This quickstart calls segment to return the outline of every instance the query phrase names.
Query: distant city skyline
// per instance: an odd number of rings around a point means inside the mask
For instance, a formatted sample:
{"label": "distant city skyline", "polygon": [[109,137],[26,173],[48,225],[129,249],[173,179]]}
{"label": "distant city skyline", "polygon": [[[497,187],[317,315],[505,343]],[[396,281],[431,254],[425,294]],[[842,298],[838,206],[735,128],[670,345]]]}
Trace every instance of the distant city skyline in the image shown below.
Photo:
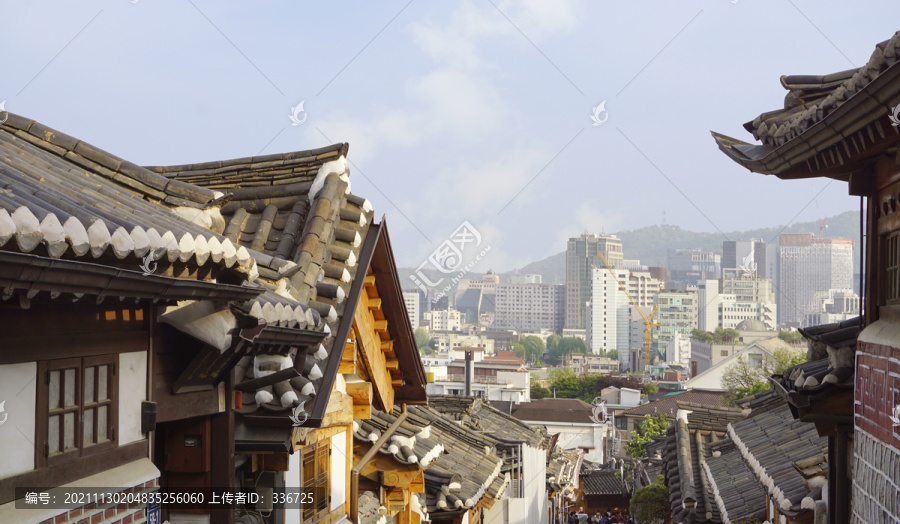
{"label": "distant city skyline", "polygon": [[[578,0],[551,2],[347,2],[337,3],[123,2],[88,0],[76,3],[12,3],[4,7],[5,26],[0,41],[16,51],[5,56],[0,95],[6,110],[35,120],[141,165],[168,165],[296,151],[347,141],[353,192],[368,196],[378,216],[387,215],[399,266],[418,267],[465,219],[478,229],[491,250],[472,270],[514,268],[564,250],[566,239],[585,230],[612,232],[665,223],[696,231],[723,232],[809,220],[855,207],[843,184],[817,179],[782,183],[772,177],[748,174],[720,153],[708,131],[712,129],[753,142],[740,124],[784,104],[780,75],[829,73],[865,64],[878,42],[891,37],[900,5],[885,1],[857,4],[851,17],[842,1],[599,4]],[[735,38],[758,34],[793,35],[786,38]]]}

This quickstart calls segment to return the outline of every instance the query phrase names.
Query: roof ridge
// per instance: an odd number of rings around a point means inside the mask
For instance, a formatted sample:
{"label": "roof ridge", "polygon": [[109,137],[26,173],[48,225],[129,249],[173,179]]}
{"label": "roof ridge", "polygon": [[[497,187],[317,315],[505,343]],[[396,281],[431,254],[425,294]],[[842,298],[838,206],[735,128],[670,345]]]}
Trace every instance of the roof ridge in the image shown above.
{"label": "roof ridge", "polygon": [[8,118],[0,127],[4,131],[33,145],[56,155],[117,183],[144,194],[146,198],[165,202],[173,206],[185,206],[205,209],[220,203],[224,197],[223,193],[177,180],[171,180],[136,164],[123,159],[89,143],[32,120],[13,113],[8,113]]}

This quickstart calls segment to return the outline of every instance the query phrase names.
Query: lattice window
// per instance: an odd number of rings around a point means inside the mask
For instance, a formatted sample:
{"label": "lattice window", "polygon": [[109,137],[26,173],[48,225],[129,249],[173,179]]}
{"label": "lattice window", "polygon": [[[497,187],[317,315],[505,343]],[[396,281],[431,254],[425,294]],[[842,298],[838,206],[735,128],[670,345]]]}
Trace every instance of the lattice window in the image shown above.
{"label": "lattice window", "polygon": [[314,522],[329,514],[330,490],[329,480],[330,464],[330,439],[324,439],[315,444],[308,446],[303,450],[301,458],[301,490],[305,493],[312,493],[312,503],[302,505],[302,518],[304,523]]}
{"label": "lattice window", "polygon": [[900,303],[900,232],[896,232],[887,237],[884,245],[885,273],[885,299],[888,304],[895,304]]}
{"label": "lattice window", "polygon": [[116,435],[118,382],[116,374],[117,354],[89,357],[54,360],[40,362],[39,376],[44,377],[38,391],[37,433],[39,441],[43,444],[37,458],[39,466],[55,465],[108,449],[115,445]]}

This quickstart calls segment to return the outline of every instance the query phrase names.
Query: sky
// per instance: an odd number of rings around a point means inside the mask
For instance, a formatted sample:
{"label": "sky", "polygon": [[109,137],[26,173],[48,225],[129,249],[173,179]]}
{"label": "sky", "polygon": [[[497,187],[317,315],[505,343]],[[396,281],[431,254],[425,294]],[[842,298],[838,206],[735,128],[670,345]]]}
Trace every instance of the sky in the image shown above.
{"label": "sky", "polygon": [[859,207],[842,182],[823,180],[784,181],[746,171],[721,153],[710,135],[711,130],[753,143],[741,125],[763,112],[783,107],[782,74],[829,74],[866,64],[876,44],[894,35],[900,4],[886,1],[756,0],[610,2],[551,0],[252,2],[199,0],[81,0],[77,2],[3,2],[1,98],[6,108],[141,165],[170,165],[288,152],[348,141],[352,190],[371,201],[377,216],[386,216],[398,265],[419,267],[466,223],[478,236],[462,249],[476,272],[509,270],[564,250],[566,239],[585,231],[610,233],[665,223],[694,231],[727,232],[817,219]]}

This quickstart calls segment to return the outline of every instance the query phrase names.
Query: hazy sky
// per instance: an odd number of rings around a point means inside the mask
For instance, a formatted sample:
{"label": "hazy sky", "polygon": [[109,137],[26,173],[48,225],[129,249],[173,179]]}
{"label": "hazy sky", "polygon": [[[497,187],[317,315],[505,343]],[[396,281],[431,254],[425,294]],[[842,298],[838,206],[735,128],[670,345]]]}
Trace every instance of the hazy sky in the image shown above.
{"label": "hazy sky", "polygon": [[[378,215],[386,214],[399,265],[416,267],[465,220],[476,227],[490,251],[473,270],[509,269],[563,250],[566,238],[584,230],[612,232],[663,223],[701,231],[731,231],[782,224],[792,220],[811,220],[859,207],[843,183],[818,180],[788,182],[747,172],[717,150],[710,129],[752,142],[742,125],[762,112],[782,107],[785,92],[778,82],[782,74],[825,74],[864,65],[876,45],[896,32],[900,3],[887,1],[843,2],[803,0],[671,2],[503,1],[216,2],[209,0],[80,0],[76,2],[3,2],[1,98],[9,109],[143,165],[177,164],[285,152],[349,141],[352,191],[371,200]],[[301,125],[291,126],[291,109],[303,100],[305,112],[296,112]],[[596,111],[601,125],[593,126],[592,111],[604,100],[606,112]]]}

